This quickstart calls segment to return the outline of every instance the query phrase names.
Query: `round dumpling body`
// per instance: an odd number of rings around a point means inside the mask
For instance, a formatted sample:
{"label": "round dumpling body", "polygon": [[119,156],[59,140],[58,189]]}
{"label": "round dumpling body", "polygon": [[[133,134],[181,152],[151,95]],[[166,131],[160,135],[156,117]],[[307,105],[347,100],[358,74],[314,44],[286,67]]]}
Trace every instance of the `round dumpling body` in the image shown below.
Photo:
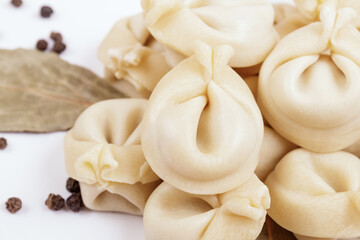
{"label": "round dumpling body", "polygon": [[254,175],[249,180],[239,187],[229,192],[216,195],[195,195],[183,192],[164,182],[156,189],[150,197],[144,211],[144,219],[145,235],[147,240],[166,240],[170,239],[175,240],[218,240],[222,239],[231,240],[255,240],[261,231],[266,217],[266,210],[270,205],[270,199],[268,190],[264,184]]}
{"label": "round dumpling body", "polygon": [[69,175],[80,182],[81,191],[84,203],[87,207],[94,210],[124,212],[138,215],[142,214],[147,199],[161,181],[157,175],[153,172],[146,161],[141,147],[140,130],[140,124],[142,120],[144,111],[147,104],[147,100],[137,99],[119,99],[115,100],[108,100],[94,104],[84,111],[77,120],[74,126],[66,135],[64,140],[65,160],[66,169]]}
{"label": "round dumpling body", "polygon": [[268,212],[269,216],[279,224],[286,229],[293,232],[300,239],[360,239],[360,159],[352,154],[346,152],[320,153],[311,152],[304,149],[296,149],[285,156],[278,164],[275,169],[267,178],[265,183],[269,189],[271,198],[271,206]]}
{"label": "round dumpling body", "polygon": [[257,99],[263,115],[273,128],[284,137],[295,144],[316,152],[331,152],[340,150],[350,145],[360,138],[360,115],[357,109],[360,98],[360,33],[351,22],[356,13],[353,9],[345,8],[337,10],[329,6],[321,8],[321,21],[312,23],[291,33],[282,39],[264,63],[260,73]]}
{"label": "round dumpling body", "polygon": [[258,155],[263,136],[263,123],[260,111],[251,92],[244,81],[238,75],[227,63],[233,52],[230,46],[220,46],[213,48],[202,42],[198,42],[195,55],[183,61],[161,79],[150,98],[144,117],[142,135],[142,145],[147,160],[154,172],[165,181],[183,191],[196,194],[215,194],[228,191],[242,184],[254,173],[258,160]]}

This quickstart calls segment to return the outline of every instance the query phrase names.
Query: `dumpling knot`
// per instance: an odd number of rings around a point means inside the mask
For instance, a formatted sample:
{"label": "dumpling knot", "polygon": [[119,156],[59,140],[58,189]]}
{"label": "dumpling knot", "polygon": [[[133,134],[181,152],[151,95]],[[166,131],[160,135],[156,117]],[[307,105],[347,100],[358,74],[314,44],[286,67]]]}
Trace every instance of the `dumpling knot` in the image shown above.
{"label": "dumpling knot", "polygon": [[203,75],[207,82],[214,78],[213,77],[214,71],[219,68],[225,67],[228,63],[230,59],[234,54],[234,50],[232,46],[228,45],[220,45],[213,48],[209,45],[201,41],[196,40],[194,43],[194,52],[197,59],[203,68]]}
{"label": "dumpling knot", "polygon": [[96,144],[93,148],[86,152],[78,158],[75,162],[75,170],[80,180],[88,184],[92,184],[99,183],[102,187],[106,187],[110,181],[104,179],[103,175],[108,172],[116,168],[118,164],[111,154],[111,150],[107,144]]}
{"label": "dumpling knot", "polygon": [[321,38],[320,41],[323,41],[323,47],[328,49],[329,43],[330,45],[333,40],[334,42],[334,36],[336,36],[340,30],[349,24],[357,15],[356,11],[354,9],[348,8],[342,8],[338,10],[332,6],[326,5],[321,5],[320,18],[320,22],[322,23],[323,27],[323,33]]}
{"label": "dumpling knot", "polygon": [[146,14],[145,17],[145,21],[148,26],[152,26],[156,23],[165,15],[169,12],[171,11],[172,12],[186,5],[180,1],[176,0],[141,0],[141,5],[143,9]]}
{"label": "dumpling knot", "polygon": [[344,3],[338,0],[295,0],[295,3],[297,7],[300,11],[302,15],[303,15],[307,18],[313,21],[315,21],[321,18],[321,13],[324,8],[330,8],[334,10],[335,11],[342,8],[346,7],[353,8],[353,6],[346,6],[349,4],[342,4]]}
{"label": "dumpling knot", "polygon": [[134,67],[138,66],[141,62],[144,55],[147,51],[148,49],[140,44],[135,44],[137,45],[118,48],[112,48],[108,50],[108,57],[110,61],[109,62],[108,68],[113,72],[114,72],[116,79],[120,79],[125,76],[127,72],[126,68],[130,67]]}

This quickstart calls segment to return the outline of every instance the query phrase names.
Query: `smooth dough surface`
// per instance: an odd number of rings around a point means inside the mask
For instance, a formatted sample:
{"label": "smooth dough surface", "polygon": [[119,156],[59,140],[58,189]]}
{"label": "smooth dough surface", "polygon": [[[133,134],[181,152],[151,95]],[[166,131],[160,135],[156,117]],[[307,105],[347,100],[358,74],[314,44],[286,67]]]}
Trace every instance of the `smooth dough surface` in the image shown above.
{"label": "smooth dough surface", "polygon": [[217,195],[194,195],[187,193],[181,191],[164,182],[156,189],[150,197],[144,211],[144,223],[146,239],[149,240],[210,240],[255,240],[259,234],[265,221],[266,214],[266,210],[270,205],[270,199],[268,190],[264,184],[254,175],[249,180],[239,187],[229,192]]}
{"label": "smooth dough surface", "polygon": [[255,171],[255,173],[261,181],[264,181],[267,176],[273,171],[275,167],[282,158],[288,153],[298,147],[282,137],[272,129],[266,126],[264,128],[264,136],[259,155],[259,161]]}
{"label": "smooth dough surface", "polygon": [[275,26],[276,30],[281,38],[285,37],[285,36],[301,27],[302,27],[310,23],[311,21],[303,16],[299,10],[294,6],[289,4],[274,4],[275,14]]}
{"label": "smooth dough surface", "polygon": [[263,124],[261,114],[249,89],[245,83],[227,63],[233,52],[231,46],[219,46],[213,49],[204,43],[198,41],[195,55],[181,62],[160,81],[149,100],[149,104],[144,116],[142,139],[142,144],[146,158],[152,168],[163,180],[184,191],[197,194],[215,194],[228,191],[242,184],[253,174],[258,160],[258,155],[263,136]]}
{"label": "smooth dough surface", "polygon": [[137,97],[148,98],[159,80],[172,68],[168,60],[171,61],[169,54],[165,54],[165,50],[162,44],[158,43],[150,34],[144,25],[143,16],[140,14],[122,19],[116,22],[99,47],[98,52],[99,59],[105,64],[105,75],[107,80],[120,91],[131,97]]}
{"label": "smooth dough surface", "polygon": [[271,206],[268,213],[277,223],[286,229],[300,235],[318,238],[331,239],[360,238],[360,159],[353,155],[345,152],[323,153],[315,153],[302,149],[298,149],[291,152],[284,157],[268,177],[265,182],[269,189],[271,198]]}
{"label": "smooth dough surface", "polygon": [[[254,75],[252,76],[244,77],[244,80],[247,85],[251,91],[253,95],[256,99],[257,95],[258,89],[258,81],[259,77],[258,75]],[[269,127],[270,126],[269,124],[263,116],[264,125]],[[236,70],[235,71],[239,73],[236,68]]]}
{"label": "smooth dough surface", "polygon": [[205,42],[214,47],[220,45],[231,45],[235,50],[235,55],[229,60],[229,65],[233,67],[246,67],[255,65],[261,63],[267,56],[278,40],[278,35],[273,25],[274,21],[274,9],[268,0],[171,0],[142,0],[142,6],[144,10],[144,17],[146,25],[153,36],[162,43],[187,56],[193,55],[194,42],[198,40]]}
{"label": "smooth dough surface", "polygon": [[349,22],[356,15],[354,10],[347,8],[336,11],[328,6],[321,11],[321,21],[312,23],[291,33],[281,40],[274,50],[263,64],[260,74],[257,100],[264,116],[273,128],[285,138],[300,146],[316,152],[330,152],[340,150],[350,145],[360,138],[360,110],[358,106],[360,99],[360,80],[360,32]]}
{"label": "smooth dough surface", "polygon": [[140,126],[143,116],[144,110],[147,104],[147,100],[137,99],[119,99],[99,102],[91,106],[82,113],[77,120],[74,126],[66,135],[64,140],[65,160],[66,168],[69,175],[81,183],[81,189],[83,200],[86,206],[91,209],[103,211],[117,211],[140,215],[142,214],[147,198],[160,182],[159,177],[152,171],[145,158],[141,147],[140,132]]}

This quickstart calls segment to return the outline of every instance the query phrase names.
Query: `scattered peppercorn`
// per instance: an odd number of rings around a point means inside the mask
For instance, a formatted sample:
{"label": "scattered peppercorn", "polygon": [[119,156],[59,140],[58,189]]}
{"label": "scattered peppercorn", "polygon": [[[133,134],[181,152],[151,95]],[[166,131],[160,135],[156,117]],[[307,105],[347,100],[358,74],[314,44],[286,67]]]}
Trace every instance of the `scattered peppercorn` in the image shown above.
{"label": "scattered peppercorn", "polygon": [[7,146],[7,140],[6,139],[1,137],[0,140],[0,150],[2,150],[6,148]]}
{"label": "scattered peppercorn", "polygon": [[65,206],[65,201],[60,195],[56,195],[51,193],[48,198],[45,202],[45,204],[50,210],[54,210],[57,211],[61,209]]}
{"label": "scattered peppercorn", "polygon": [[11,198],[9,198],[7,202],[4,204],[6,204],[6,208],[9,212],[13,214],[20,210],[22,206],[22,202],[19,198],[13,197]]}
{"label": "scattered peppercorn", "polygon": [[40,15],[44,18],[49,18],[53,13],[53,9],[51,7],[47,6],[43,6],[42,8],[41,6]]}
{"label": "scattered peppercorn", "polygon": [[79,183],[78,181],[72,178],[68,178],[66,184],[66,188],[69,192],[74,193],[78,193],[80,192],[80,188]]}
{"label": "scattered peppercorn", "polygon": [[63,52],[66,48],[66,45],[64,43],[60,42],[55,42],[54,47],[53,45],[52,51],[57,53],[59,54]]}
{"label": "scattered peppercorn", "polygon": [[52,39],[56,42],[62,42],[63,38],[61,33],[57,32],[51,32],[50,37]]}
{"label": "scattered peppercorn", "polygon": [[37,41],[36,48],[41,51],[45,51],[47,49],[48,45],[47,41],[43,39],[41,39]]}
{"label": "scattered peppercorn", "polygon": [[72,193],[68,199],[67,197],[66,203],[67,207],[74,212],[79,212],[82,207],[84,206],[83,203],[82,198],[80,193]]}
{"label": "scattered peppercorn", "polygon": [[22,0],[11,0],[11,4],[16,7],[20,7],[22,4],[23,3]]}

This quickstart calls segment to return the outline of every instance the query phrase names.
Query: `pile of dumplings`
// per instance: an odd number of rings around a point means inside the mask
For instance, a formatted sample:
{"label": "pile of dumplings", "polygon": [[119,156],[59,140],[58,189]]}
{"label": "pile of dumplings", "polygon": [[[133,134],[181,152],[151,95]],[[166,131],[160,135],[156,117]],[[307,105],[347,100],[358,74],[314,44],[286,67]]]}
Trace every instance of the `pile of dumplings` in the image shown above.
{"label": "pile of dumplings", "polygon": [[65,138],[65,158],[67,171],[71,177],[79,181],[84,203],[89,209],[143,215],[146,240],[256,240],[262,230],[267,214],[278,224],[292,233],[299,240],[360,239],[360,88],[360,0],[295,0],[295,5],[273,5],[267,0],[142,0],[143,13],[118,20],[99,47],[99,58],[104,63],[106,80],[129,97],[96,103],[83,112]]}

